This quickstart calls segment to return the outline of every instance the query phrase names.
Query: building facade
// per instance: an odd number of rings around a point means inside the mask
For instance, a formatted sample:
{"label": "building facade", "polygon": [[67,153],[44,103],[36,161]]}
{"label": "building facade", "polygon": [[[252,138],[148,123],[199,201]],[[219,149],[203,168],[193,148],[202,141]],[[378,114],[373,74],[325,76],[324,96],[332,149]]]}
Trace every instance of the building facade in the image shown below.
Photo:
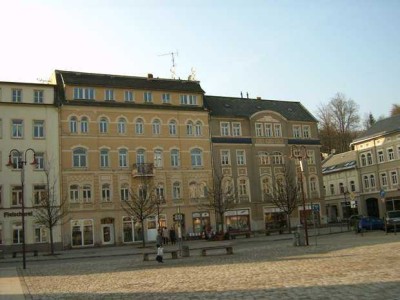
{"label": "building facade", "polygon": [[[49,180],[53,190],[53,195],[58,201],[60,180],[59,175],[59,152],[58,111],[54,103],[54,86],[49,84],[22,83],[12,82],[0,82],[0,247],[5,252],[21,250],[23,238],[22,223],[22,209],[24,209],[25,229],[25,242],[27,249],[33,248],[37,250],[48,250],[50,238],[48,228],[36,222],[35,214],[41,198],[46,190],[47,182],[44,170],[49,170]],[[53,230],[53,236],[56,247],[61,247],[61,226],[56,226]],[[30,165],[34,160],[34,153],[37,165]]]}

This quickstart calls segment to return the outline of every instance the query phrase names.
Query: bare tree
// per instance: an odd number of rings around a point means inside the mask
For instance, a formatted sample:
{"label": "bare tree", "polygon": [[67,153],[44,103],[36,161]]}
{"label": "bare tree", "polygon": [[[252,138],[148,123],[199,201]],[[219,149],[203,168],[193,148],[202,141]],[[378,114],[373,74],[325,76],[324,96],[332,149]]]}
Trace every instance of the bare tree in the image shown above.
{"label": "bare tree", "polygon": [[129,199],[121,202],[122,207],[124,211],[134,218],[135,221],[141,223],[142,233],[142,244],[144,248],[146,244],[144,230],[144,223],[146,219],[157,214],[159,219],[159,214],[161,213],[160,200],[157,195],[156,190],[151,181],[146,177],[142,177],[141,181],[136,190],[132,188],[129,191]]}
{"label": "bare tree", "polygon": [[291,164],[287,164],[283,169],[283,172],[282,176],[276,177],[274,182],[272,182],[268,190],[264,192],[264,196],[267,202],[269,202],[280,209],[286,216],[286,222],[289,229],[289,234],[291,231],[291,221],[290,217],[293,212],[297,208],[300,203],[301,197],[301,193],[300,184],[297,180],[296,172],[292,166],[291,168]]}
{"label": "bare tree", "polygon": [[44,172],[46,181],[46,186],[45,191],[38,200],[36,198],[37,203],[35,203],[34,218],[36,224],[42,225],[49,229],[50,243],[50,251],[53,256],[54,252],[54,242],[53,231],[55,226],[61,225],[69,220],[63,218],[68,215],[68,207],[66,198],[61,198],[57,193],[56,187],[58,182],[57,177],[53,176],[52,171],[51,163],[49,161],[44,168]]}
{"label": "bare tree", "polygon": [[217,232],[221,233],[225,232],[225,227],[224,216],[225,212],[234,207],[235,203],[235,189],[230,177],[224,176],[221,174],[214,174],[213,180],[213,184],[212,188],[207,190],[207,202],[201,204],[201,209],[205,209],[210,210],[215,212],[216,218],[217,228]]}

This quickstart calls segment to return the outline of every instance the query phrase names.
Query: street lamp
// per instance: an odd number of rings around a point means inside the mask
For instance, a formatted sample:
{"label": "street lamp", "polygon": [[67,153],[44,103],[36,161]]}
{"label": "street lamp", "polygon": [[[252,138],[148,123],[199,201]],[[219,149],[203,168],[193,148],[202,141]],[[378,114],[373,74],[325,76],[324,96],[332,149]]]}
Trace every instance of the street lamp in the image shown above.
{"label": "street lamp", "polygon": [[304,166],[305,160],[309,158],[307,154],[307,150],[305,146],[300,146],[292,145],[291,152],[291,157],[299,160],[301,173],[300,180],[302,197],[303,211],[303,218],[305,233],[305,241],[307,246],[309,245],[308,236],[308,229],[306,213],[305,198],[305,196],[303,182]]}
{"label": "street lamp", "polygon": [[[25,213],[24,192],[24,188],[25,176],[24,172],[25,170],[25,166],[27,162],[27,153],[32,151],[33,155],[33,160],[31,165],[37,165],[36,154],[32,148],[29,148],[24,151],[20,151],[15,149],[10,150],[9,155],[9,160],[6,166],[13,168],[21,169],[21,190],[22,188],[21,197],[21,203],[22,225],[22,245],[23,265],[23,269],[26,269],[26,255],[25,232]],[[12,157],[13,153],[17,155],[17,159],[15,161]]]}

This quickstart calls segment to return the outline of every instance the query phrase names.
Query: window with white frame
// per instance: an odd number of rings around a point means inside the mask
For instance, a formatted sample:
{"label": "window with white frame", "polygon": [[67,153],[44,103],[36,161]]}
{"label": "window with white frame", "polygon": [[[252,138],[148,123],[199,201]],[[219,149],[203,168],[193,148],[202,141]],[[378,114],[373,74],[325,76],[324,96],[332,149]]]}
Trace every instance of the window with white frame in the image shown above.
{"label": "window with white frame", "polygon": [[392,171],[390,172],[391,180],[391,184],[394,185],[398,185],[398,178],[397,171]]}
{"label": "window with white frame", "polygon": [[361,166],[366,166],[366,154],[361,154],[360,156],[360,160]]}
{"label": "window with white frame", "polygon": [[299,125],[293,125],[293,137],[298,138],[302,137],[301,136],[301,126]]}
{"label": "window with white frame", "polygon": [[135,125],[135,132],[136,134],[140,134],[140,135],[144,133],[144,124],[143,120],[139,118],[139,119],[136,120]]}
{"label": "window with white frame", "polygon": [[21,163],[20,163],[22,158],[19,155],[16,151],[13,151],[11,154],[11,159],[13,166],[14,169],[21,169]]}
{"label": "window with white frame", "polygon": [[100,152],[100,166],[101,168],[105,168],[109,167],[109,150],[105,149],[101,149]]}
{"label": "window with white frame", "polygon": [[382,173],[380,174],[381,180],[381,185],[383,186],[387,186],[388,184],[387,178],[387,174],[386,173]]}
{"label": "window with white frame", "polygon": [[119,159],[119,167],[127,167],[128,165],[128,151],[125,149],[119,149],[118,153]]}
{"label": "window with white frame", "polygon": [[19,119],[14,119],[12,120],[11,137],[14,138],[23,138],[23,133],[24,135],[23,128],[23,120]]}
{"label": "window with white frame", "polygon": [[193,126],[194,126],[192,121],[188,121],[186,125],[186,134],[190,136],[194,135],[193,134]]}
{"label": "window with white frame", "polygon": [[255,123],[255,132],[257,137],[261,137],[264,136],[263,129],[263,124],[261,123]]}
{"label": "window with white frame", "polygon": [[82,117],[81,120],[81,133],[88,133],[89,126],[89,122],[87,117]]}
{"label": "window with white frame", "polygon": [[247,196],[248,194],[248,189],[247,180],[245,179],[239,179],[239,196]]}
{"label": "window with white frame", "polygon": [[230,151],[228,150],[221,150],[221,165],[230,165]]}
{"label": "window with white frame", "polygon": [[44,95],[44,91],[42,90],[34,90],[34,103],[43,103]]}
{"label": "window with white frame", "polygon": [[394,152],[393,148],[388,148],[387,151],[387,156],[389,161],[391,161],[395,159]]}
{"label": "window with white frame", "polygon": [[87,165],[87,151],[83,148],[77,148],[73,150],[73,167],[86,167]]}
{"label": "window with white frame", "polygon": [[127,102],[133,102],[134,100],[134,96],[133,92],[129,90],[125,90],[124,93],[124,101]]}
{"label": "window with white frame", "polygon": [[197,96],[193,95],[180,95],[180,103],[183,105],[197,105]]}
{"label": "window with white frame", "polygon": [[174,167],[178,167],[180,164],[179,150],[175,149],[171,150],[171,166]]}
{"label": "window with white frame", "polygon": [[129,199],[129,185],[126,183],[125,183],[121,185],[120,192],[120,200],[123,201],[128,201]]}
{"label": "window with white frame", "polygon": [[367,161],[368,165],[372,165],[373,161],[372,158],[372,154],[371,153],[367,153]]}
{"label": "window with white frame", "polygon": [[110,184],[106,183],[104,184],[102,184],[101,193],[102,201],[105,202],[111,202],[111,195]]}
{"label": "window with white frame", "polygon": [[169,134],[172,135],[176,135],[177,133],[177,125],[175,120],[171,120],[169,123],[168,127],[169,129]]}
{"label": "window with white frame", "polygon": [[145,92],[144,93],[144,102],[147,103],[151,103],[153,101],[152,96],[152,92],[148,91],[147,91]]}
{"label": "window with white frame", "polygon": [[163,93],[162,96],[162,103],[167,104],[168,102],[169,104],[171,100],[170,98],[170,94],[168,93]]}
{"label": "window with white frame", "polygon": [[76,100],[84,99],[89,100],[94,100],[95,98],[95,89],[93,88],[87,88],[75,87],[73,93],[73,98]]}
{"label": "window with white frame", "polygon": [[309,125],[303,125],[303,129],[302,127],[303,133],[303,137],[306,138],[311,138],[311,129]]}
{"label": "window with white frame", "polygon": [[108,131],[108,120],[104,117],[103,116],[100,120],[99,125],[99,132],[102,133],[107,133]]}
{"label": "window with white frame", "polygon": [[192,167],[198,167],[202,166],[202,151],[199,149],[194,149],[190,151],[191,157],[191,163]]}
{"label": "window with white frame", "polygon": [[314,150],[307,150],[307,155],[308,157],[307,161],[309,165],[315,164],[315,154]]}
{"label": "window with white frame", "polygon": [[163,183],[158,183],[157,187],[156,188],[156,195],[157,199],[162,200],[162,204],[163,202],[165,205],[165,200],[164,195],[165,195],[164,191],[164,187]]}
{"label": "window with white frame", "polygon": [[384,154],[383,150],[379,150],[377,151],[378,157],[378,162],[380,163],[384,162]]}
{"label": "window with white frame", "polygon": [[11,190],[12,194],[12,200],[11,205],[14,206],[21,206],[23,201],[22,196],[23,192],[22,191],[22,187],[20,186],[13,186]]}
{"label": "window with white frame", "polygon": [[369,187],[369,179],[367,175],[365,175],[363,176],[364,188],[368,189]]}
{"label": "window with white frame", "polygon": [[242,135],[241,124],[242,123],[234,122],[232,124],[232,135],[235,136],[240,136]]}
{"label": "window with white frame", "polygon": [[220,130],[221,136],[230,136],[230,123],[228,122],[220,122]]}
{"label": "window with white frame", "polygon": [[236,161],[237,165],[246,165],[246,160],[245,151],[243,150],[236,150]]}
{"label": "window with white frame", "polygon": [[40,152],[36,152],[35,157],[36,159],[36,163],[35,168],[37,170],[44,170],[45,162],[45,157],[44,153]]}
{"label": "window with white frame", "polygon": [[375,177],[372,173],[370,176],[370,184],[371,188],[374,188],[376,185]]}
{"label": "window with white frame", "polygon": [[22,90],[20,89],[12,89],[12,102],[22,102]]}
{"label": "window with white frame", "polygon": [[259,152],[258,155],[260,164],[263,165],[268,165],[270,162],[270,157],[268,153],[266,152]]}
{"label": "window with white frame", "polygon": [[36,138],[44,138],[45,134],[45,124],[43,120],[34,120],[33,123],[33,137]]}
{"label": "window with white frame", "polygon": [[314,193],[317,192],[317,179],[315,177],[311,177],[310,180],[310,191]]}
{"label": "window with white frame", "polygon": [[114,90],[112,89],[106,89],[105,92],[105,101],[112,101],[116,100],[114,98]]}
{"label": "window with white frame", "polygon": [[69,196],[70,202],[75,202],[73,203],[79,202],[79,189],[78,185],[74,185],[76,184],[72,185],[71,185],[69,189],[69,193],[70,197]]}
{"label": "window with white frame", "polygon": [[145,162],[145,150],[143,149],[139,149],[138,151],[137,149],[136,158],[136,163],[139,164],[144,164]]}
{"label": "window with white frame", "polygon": [[22,224],[20,223],[16,223],[12,225],[13,235],[13,244],[21,244],[24,238],[24,236],[22,228]]}
{"label": "window with white frame", "polygon": [[281,137],[282,135],[282,128],[281,124],[274,124],[274,131],[275,137]]}
{"label": "window with white frame", "polygon": [[157,119],[153,121],[152,126],[152,131],[153,135],[160,135],[161,131],[161,124],[160,120]]}
{"label": "window with white frame", "polygon": [[119,118],[117,128],[119,134],[125,134],[126,132],[126,120],[123,118]]}
{"label": "window with white frame", "polygon": [[44,185],[34,185],[34,191],[33,189],[34,194],[33,201],[33,205],[39,205],[43,202],[46,201],[46,186]]}
{"label": "window with white frame", "polygon": [[35,243],[47,243],[48,241],[47,228],[43,225],[37,225],[34,227],[35,235]]}
{"label": "window with white frame", "polygon": [[173,199],[181,199],[181,187],[179,182],[174,182],[173,185],[172,191],[172,195]]}
{"label": "window with white frame", "polygon": [[70,133],[77,133],[77,122],[78,122],[76,117],[72,116],[71,118],[70,116],[69,123],[69,129]]}
{"label": "window with white frame", "polygon": [[82,190],[83,202],[87,203],[91,203],[92,201],[92,194],[91,185],[87,184],[84,184],[82,188]]}
{"label": "window with white frame", "polygon": [[158,149],[154,151],[154,167],[158,168],[162,168],[163,166],[163,155],[162,150]]}
{"label": "window with white frame", "polygon": [[350,188],[351,192],[355,192],[356,190],[355,181],[350,181]]}
{"label": "window with white frame", "polygon": [[198,136],[202,136],[202,123],[199,121],[197,121],[195,125],[195,135]]}
{"label": "window with white frame", "polygon": [[278,152],[273,152],[272,155],[272,163],[275,165],[280,165],[284,163],[283,157],[282,153]]}
{"label": "window with white frame", "polygon": [[272,137],[273,135],[273,129],[272,129],[273,127],[271,123],[266,123],[265,126],[265,136],[268,137]]}

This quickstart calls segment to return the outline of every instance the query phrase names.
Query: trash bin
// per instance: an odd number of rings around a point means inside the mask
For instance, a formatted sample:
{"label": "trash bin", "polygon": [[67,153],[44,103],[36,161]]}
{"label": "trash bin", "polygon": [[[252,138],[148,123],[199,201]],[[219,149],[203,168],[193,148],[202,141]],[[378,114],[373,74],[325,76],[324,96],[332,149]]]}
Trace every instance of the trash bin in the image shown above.
{"label": "trash bin", "polygon": [[190,246],[182,246],[182,257],[188,257],[190,256],[189,247]]}
{"label": "trash bin", "polygon": [[294,233],[293,240],[293,245],[296,246],[304,246],[305,244],[305,236],[303,228],[303,226],[299,224],[298,226],[297,224],[297,229]]}

